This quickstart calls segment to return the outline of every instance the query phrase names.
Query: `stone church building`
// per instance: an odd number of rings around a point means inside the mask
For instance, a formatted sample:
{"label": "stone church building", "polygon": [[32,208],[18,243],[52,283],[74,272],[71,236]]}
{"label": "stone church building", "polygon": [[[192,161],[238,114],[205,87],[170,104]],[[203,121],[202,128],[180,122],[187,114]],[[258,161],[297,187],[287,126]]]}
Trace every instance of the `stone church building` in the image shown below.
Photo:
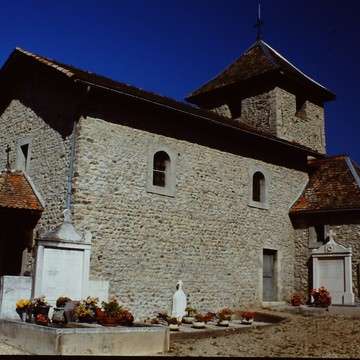
{"label": "stone church building", "polygon": [[109,294],[121,298],[134,313],[146,315],[169,308],[176,283],[181,279],[192,306],[208,311],[216,311],[224,307],[241,308],[289,300],[294,291],[300,291],[306,296],[313,285],[311,253],[328,241],[328,231],[332,229],[336,243],[352,249],[352,286],[356,301],[359,295],[360,225],[360,169],[347,155],[326,157],[324,103],[336,99],[333,93],[308,77],[262,40],[258,41],[232,64],[210,81],[186,97],[186,102],[180,102],[131,86],[16,48],[0,70],[0,162],[2,170],[0,181],[1,240],[0,275],[31,276],[33,253],[37,240],[37,229],[43,227],[50,230],[62,221],[63,209],[70,209],[75,229],[91,232],[90,280],[109,282]]}

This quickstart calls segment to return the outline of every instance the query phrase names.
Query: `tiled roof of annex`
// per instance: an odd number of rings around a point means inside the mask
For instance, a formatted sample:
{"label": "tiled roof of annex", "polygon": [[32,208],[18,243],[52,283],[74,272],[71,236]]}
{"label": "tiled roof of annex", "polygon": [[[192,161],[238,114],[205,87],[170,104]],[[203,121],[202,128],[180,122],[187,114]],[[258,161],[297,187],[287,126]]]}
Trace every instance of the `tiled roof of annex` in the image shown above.
{"label": "tiled roof of annex", "polygon": [[0,175],[0,208],[38,211],[40,212],[44,210],[41,203],[34,192],[32,187],[26,177],[22,171],[3,171]]}
{"label": "tiled roof of annex", "polygon": [[192,102],[192,98],[205,93],[253,78],[275,71],[279,71],[286,75],[306,84],[311,87],[317,89],[325,101],[334,100],[336,96],[327,89],[303,73],[299,70],[275,50],[263,41],[259,40],[253,45],[242,55],[218,75],[186,97],[188,101]]}
{"label": "tiled roof of annex", "polygon": [[229,119],[214,112],[196,107],[187,103],[182,102],[127,84],[84,70],[53,60],[40,56],[36,54],[17,47],[8,60],[9,63],[13,55],[22,54],[37,61],[55,69],[77,82],[78,81],[90,84],[105,89],[119,92],[131,97],[138,97],[145,101],[156,103],[162,106],[199,117],[207,121],[213,121],[220,125],[228,126],[246,133],[251,133],[251,134],[287,145],[293,146],[314,156],[324,156],[317,152],[293,141],[289,141],[279,138],[274,135],[250,125]]}
{"label": "tiled roof of annex", "polygon": [[360,209],[360,168],[346,155],[327,157],[323,159],[309,160],[309,180],[302,194],[292,206],[289,213],[293,215],[308,212],[316,212],[338,210],[351,210]]}

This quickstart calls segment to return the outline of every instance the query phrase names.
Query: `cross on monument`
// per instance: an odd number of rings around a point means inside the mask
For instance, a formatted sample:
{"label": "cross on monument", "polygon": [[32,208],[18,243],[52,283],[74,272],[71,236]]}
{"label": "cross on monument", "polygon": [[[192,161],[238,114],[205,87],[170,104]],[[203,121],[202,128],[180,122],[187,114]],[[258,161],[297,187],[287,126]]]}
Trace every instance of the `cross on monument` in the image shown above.
{"label": "cross on monument", "polygon": [[328,232],[329,238],[329,242],[334,242],[334,238],[333,240],[334,235],[336,235],[334,231],[333,230],[329,230]]}

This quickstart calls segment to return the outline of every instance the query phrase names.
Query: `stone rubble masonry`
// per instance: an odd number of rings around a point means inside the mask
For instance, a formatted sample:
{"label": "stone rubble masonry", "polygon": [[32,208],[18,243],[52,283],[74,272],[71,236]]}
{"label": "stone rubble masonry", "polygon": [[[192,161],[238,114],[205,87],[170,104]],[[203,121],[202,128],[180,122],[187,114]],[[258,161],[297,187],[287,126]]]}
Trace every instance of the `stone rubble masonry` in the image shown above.
{"label": "stone rubble masonry", "polygon": [[[214,311],[227,307],[258,305],[262,300],[262,248],[278,250],[279,301],[292,292],[294,277],[294,231],[287,212],[307,181],[308,174],[183,141],[92,118],[80,119],[77,130],[73,185],[72,211],[76,229],[82,232],[88,230],[93,234],[90,276],[91,280],[108,280],[110,284],[110,295],[118,296],[137,316],[150,316],[159,311],[170,311],[172,298],[178,279],[183,280],[185,293],[190,295],[190,302],[199,309]],[[61,221],[66,199],[71,139],[71,133],[65,136],[51,126],[40,116],[14,99],[2,115],[2,136],[12,148],[11,160],[14,165],[17,142],[24,138],[31,138],[32,154],[29,175],[47,204],[38,226],[50,230]],[[177,153],[176,192],[174,197],[146,192],[149,147],[151,143],[164,144]],[[248,207],[249,166],[260,166],[270,174],[269,210]],[[60,122],[70,118],[65,112],[57,115]],[[1,165],[5,169],[6,155],[5,150],[1,154]]]}
{"label": "stone rubble masonry", "polygon": [[[190,295],[190,302],[199,309],[216,311],[221,308],[260,303],[262,299],[262,248],[278,250],[281,267],[278,275],[280,298],[293,288],[294,272],[294,232],[288,216],[289,208],[307,181],[307,174],[216,150],[195,144],[158,135],[89,117],[79,121],[74,174],[74,222],[78,229],[89,230],[92,234],[91,278],[110,281],[110,292],[121,298],[137,313],[143,315],[169,310],[177,281],[181,279],[184,283],[184,292]],[[150,193],[146,191],[149,143],[166,145],[177,153],[176,192],[174,197]],[[270,175],[270,210],[248,207],[249,165],[262,166]]]}
{"label": "stone rubble masonry", "polygon": [[[308,229],[300,229],[296,231],[295,254],[296,259],[295,268],[295,289],[301,292],[305,299],[309,298],[308,289],[308,284],[312,282],[311,265],[311,250],[308,245]],[[347,248],[352,247],[352,268],[353,290],[355,299],[359,299],[359,280],[360,282],[359,273],[360,245],[359,241],[360,239],[360,225],[351,224],[345,225],[330,226],[334,233],[334,242]]]}
{"label": "stone rubble masonry", "polygon": [[12,168],[14,168],[18,144],[19,141],[26,138],[31,140],[31,157],[30,162],[29,175],[45,202],[45,210],[39,222],[38,226],[43,226],[48,228],[58,223],[62,220],[62,213],[65,207],[67,187],[71,137],[63,139],[61,135],[42,120],[42,118],[29,108],[25,107],[19,100],[13,100],[1,116],[2,126],[1,124],[3,150],[0,154],[1,158],[1,169],[5,169],[6,159],[6,154],[5,149],[8,144],[11,147],[10,160]]}
{"label": "stone rubble masonry", "polygon": [[[324,108],[309,101],[306,101],[300,110],[296,114],[296,96],[283,89],[276,87],[271,91],[245,98],[241,100],[241,117],[235,120],[257,127],[260,130],[268,132],[280,138],[303,145],[321,153],[325,153]],[[231,113],[227,104],[223,104],[211,110],[221,115],[231,118]]]}

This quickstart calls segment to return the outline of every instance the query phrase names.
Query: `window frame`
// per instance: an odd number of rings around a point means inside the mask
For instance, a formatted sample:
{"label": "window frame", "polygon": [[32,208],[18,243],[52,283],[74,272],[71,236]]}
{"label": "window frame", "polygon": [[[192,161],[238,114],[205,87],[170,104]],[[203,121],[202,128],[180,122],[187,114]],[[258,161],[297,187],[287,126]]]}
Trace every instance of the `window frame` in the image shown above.
{"label": "window frame", "polygon": [[[325,225],[318,225],[310,227],[309,226],[308,233],[308,245],[309,249],[314,249],[318,248],[324,244],[329,236],[329,232],[331,229],[329,225],[327,224],[323,224]],[[323,235],[319,240],[319,231],[321,227],[321,233],[322,231]]]}
{"label": "window frame", "polygon": [[[148,159],[148,164],[147,179],[146,186],[147,192],[158,194],[175,197],[176,179],[176,154],[174,150],[165,145],[155,144],[149,144]],[[154,185],[154,174],[155,170],[154,165],[154,160],[156,153],[164,152],[168,157],[168,164],[167,164],[164,172],[165,176],[165,186]]]}
{"label": "window frame", "polygon": [[[32,148],[32,139],[30,138],[25,138],[20,140],[19,140],[17,144],[17,149],[15,163],[15,168],[16,170],[20,170],[26,173],[29,173],[30,169],[31,158]],[[23,147],[27,145],[27,151],[26,155],[24,154]]]}
{"label": "window frame", "polygon": [[[248,204],[249,206],[264,209],[269,209],[269,190],[270,176],[267,170],[260,166],[250,165],[249,170],[249,180],[248,187],[249,191]],[[253,199],[254,187],[253,183],[255,174],[261,173],[263,177],[263,184],[260,184],[260,201],[256,201]]]}

